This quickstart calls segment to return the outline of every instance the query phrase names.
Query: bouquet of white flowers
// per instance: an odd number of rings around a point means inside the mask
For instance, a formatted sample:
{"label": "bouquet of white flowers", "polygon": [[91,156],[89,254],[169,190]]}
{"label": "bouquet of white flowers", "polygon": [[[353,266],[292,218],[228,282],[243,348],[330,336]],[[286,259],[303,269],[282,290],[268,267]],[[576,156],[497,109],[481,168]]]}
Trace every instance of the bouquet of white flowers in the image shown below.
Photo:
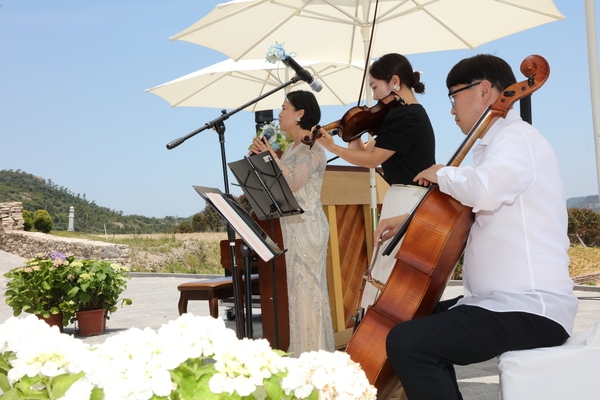
{"label": "bouquet of white flowers", "polygon": [[185,314],[164,325],[158,330],[132,328],[109,338],[102,344],[90,346],[66,334],[61,334],[57,327],[51,327],[33,315],[20,319],[13,316],[0,326],[0,394],[12,399],[61,399],[65,400],[202,399],[210,400],[227,399],[269,400],[282,399],[375,399],[376,390],[369,383],[363,371],[344,353],[312,352],[303,354],[297,359],[289,358],[281,351],[271,349],[267,340],[238,339],[234,331],[225,327],[223,320]]}

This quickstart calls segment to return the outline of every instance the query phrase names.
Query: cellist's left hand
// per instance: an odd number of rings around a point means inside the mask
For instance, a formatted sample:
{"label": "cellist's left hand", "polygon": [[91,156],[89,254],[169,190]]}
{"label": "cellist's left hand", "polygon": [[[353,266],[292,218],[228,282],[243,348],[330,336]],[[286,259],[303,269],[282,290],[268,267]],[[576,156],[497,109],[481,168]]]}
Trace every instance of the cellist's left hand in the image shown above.
{"label": "cellist's left hand", "polygon": [[432,183],[437,183],[437,171],[446,166],[442,164],[436,164],[423,171],[416,175],[412,182],[416,182],[420,185],[428,187]]}

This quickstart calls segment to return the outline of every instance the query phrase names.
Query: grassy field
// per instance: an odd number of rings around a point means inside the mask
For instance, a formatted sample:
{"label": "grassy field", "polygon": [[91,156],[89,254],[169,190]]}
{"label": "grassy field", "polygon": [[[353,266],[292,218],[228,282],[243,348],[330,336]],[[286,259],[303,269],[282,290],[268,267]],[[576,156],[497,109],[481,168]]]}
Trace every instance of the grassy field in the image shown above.
{"label": "grassy field", "polygon": [[227,239],[227,233],[158,234],[126,235],[87,235],[76,232],[53,232],[51,234],[66,237],[80,238],[129,245],[131,257],[130,267],[133,272],[181,273],[198,274],[223,274],[223,269],[220,262],[220,251],[219,244],[221,240]]}
{"label": "grassy field", "polygon": [[[220,263],[219,241],[227,239],[226,233],[161,234],[143,235],[129,235],[97,236],[85,235],[75,232],[51,232],[55,234],[61,236],[82,238],[129,245],[131,252],[131,269],[135,272],[187,273],[200,274],[223,274],[223,269]],[[571,246],[568,253],[571,259],[570,274],[572,278],[595,274],[600,274],[600,248],[596,247]]]}

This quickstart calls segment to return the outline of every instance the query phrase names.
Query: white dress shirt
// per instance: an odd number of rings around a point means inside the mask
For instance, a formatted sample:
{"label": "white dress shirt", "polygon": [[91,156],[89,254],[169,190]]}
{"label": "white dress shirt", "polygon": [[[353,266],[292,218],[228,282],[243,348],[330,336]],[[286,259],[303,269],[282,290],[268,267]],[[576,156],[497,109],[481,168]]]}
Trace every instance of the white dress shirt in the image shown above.
{"label": "white dress shirt", "polygon": [[439,189],[474,210],[475,221],[469,235],[464,257],[463,272],[464,297],[457,304],[476,305],[492,311],[522,311],[547,317],[561,324],[568,333],[572,332],[578,301],[572,292],[573,286],[569,273],[566,200],[556,157],[551,147],[538,130],[522,120],[516,111],[510,110],[506,117],[497,120],[473,150],[474,166],[444,167],[437,172]]}

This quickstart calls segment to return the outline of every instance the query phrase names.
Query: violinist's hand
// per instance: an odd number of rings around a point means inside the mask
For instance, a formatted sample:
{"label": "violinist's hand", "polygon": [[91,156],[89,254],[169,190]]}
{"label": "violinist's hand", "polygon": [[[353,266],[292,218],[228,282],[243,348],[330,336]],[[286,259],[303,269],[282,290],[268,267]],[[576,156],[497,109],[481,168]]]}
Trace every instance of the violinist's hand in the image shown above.
{"label": "violinist's hand", "polygon": [[418,184],[424,186],[428,186],[432,183],[437,183],[437,171],[446,166],[442,164],[438,164],[432,166],[416,175],[412,182],[418,182]]}
{"label": "violinist's hand", "polygon": [[389,218],[382,219],[379,223],[377,228],[374,233],[375,240],[382,242],[391,238],[394,237],[400,227],[404,222],[408,215],[409,214],[403,214],[398,216]]}
{"label": "violinist's hand", "polygon": [[[328,134],[326,130],[324,128],[320,128],[318,132],[320,136],[315,140],[318,142],[326,149],[330,151],[333,146],[335,146],[335,143],[332,136]],[[315,131],[313,130],[317,127],[313,127],[311,131]]]}
{"label": "violinist's hand", "polygon": [[252,153],[257,154],[261,153],[265,151],[270,151],[271,155],[276,158],[277,158],[267,139],[264,137],[260,138],[255,138],[253,142],[252,146],[250,150]]}

